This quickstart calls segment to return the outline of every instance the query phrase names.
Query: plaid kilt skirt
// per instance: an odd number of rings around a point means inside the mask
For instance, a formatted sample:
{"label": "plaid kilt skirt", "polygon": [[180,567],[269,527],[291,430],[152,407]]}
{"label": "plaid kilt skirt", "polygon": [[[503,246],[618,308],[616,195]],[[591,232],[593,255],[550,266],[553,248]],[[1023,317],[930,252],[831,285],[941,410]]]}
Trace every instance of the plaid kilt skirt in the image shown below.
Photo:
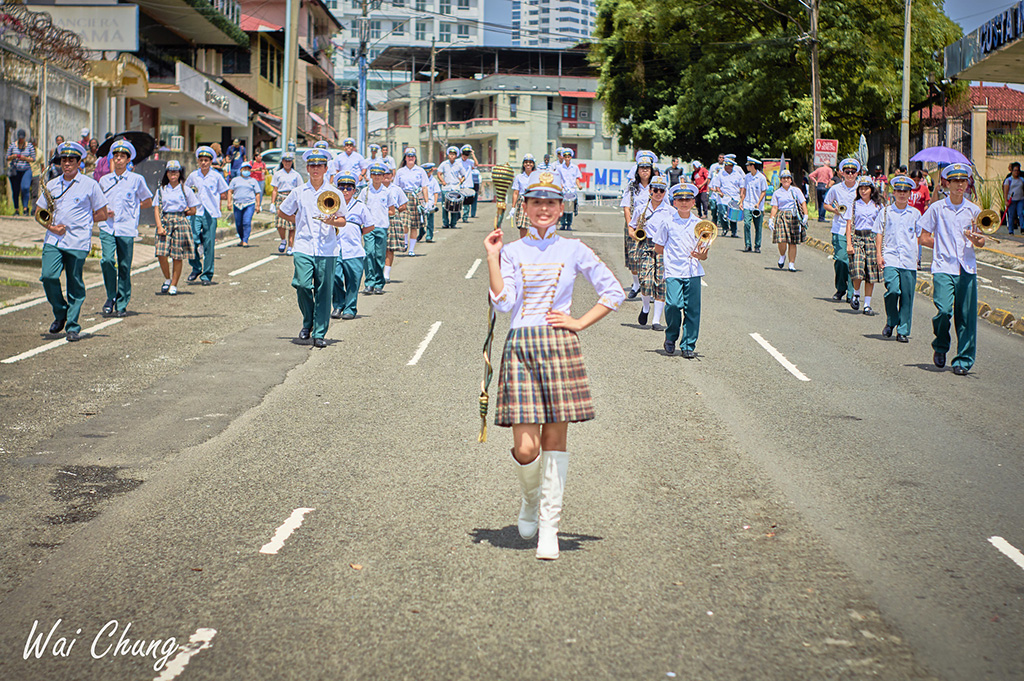
{"label": "plaid kilt skirt", "polygon": [[639,247],[640,269],[639,273],[641,294],[645,296],[652,296],[659,300],[665,300],[665,284],[663,256],[655,252],[652,240],[648,237]]}
{"label": "plaid kilt skirt", "polygon": [[801,222],[797,213],[793,211],[782,211],[777,214],[775,221],[775,228],[772,233],[772,243],[800,244],[806,242],[807,238],[806,231]]}
{"label": "plaid kilt skirt", "polygon": [[280,191],[277,195],[277,203],[275,207],[275,228],[284,229],[287,231],[291,231],[295,230],[295,225],[286,221],[279,216],[276,216],[276,209],[280,207],[290,192],[291,191]]}
{"label": "plaid kilt skirt", "polygon": [[192,255],[194,248],[191,231],[190,221],[184,213],[161,213],[161,223],[167,233],[165,236],[156,235],[155,252],[156,257],[168,257],[174,260],[184,260]]}
{"label": "plaid kilt skirt", "polygon": [[625,261],[627,268],[631,273],[639,275],[640,271],[639,245],[630,235],[628,225],[624,227],[625,251]]}
{"label": "plaid kilt skirt", "polygon": [[510,330],[505,343],[499,377],[495,414],[495,425],[502,426],[529,423],[579,422],[593,419],[595,414],[578,336],[573,332],[548,326],[531,326]]}
{"label": "plaid kilt skirt", "polygon": [[389,216],[389,224],[387,236],[386,250],[398,252],[403,252],[407,250],[406,239],[406,229],[404,225],[405,220],[399,212],[395,216]]}
{"label": "plaid kilt skirt", "polygon": [[524,205],[524,198],[521,193],[514,207],[515,213],[513,223],[514,228],[519,229],[527,229],[529,225]]}
{"label": "plaid kilt skirt", "polygon": [[859,236],[854,234],[852,238],[853,251],[848,254],[850,269],[850,279],[863,280],[870,282],[880,282],[884,280],[878,262],[874,236]]}
{"label": "plaid kilt skirt", "polygon": [[419,207],[422,203],[421,196],[418,192],[413,193],[405,193],[408,200],[406,207],[406,211],[400,214],[405,231],[414,230],[418,233],[421,225],[421,217],[419,211]]}

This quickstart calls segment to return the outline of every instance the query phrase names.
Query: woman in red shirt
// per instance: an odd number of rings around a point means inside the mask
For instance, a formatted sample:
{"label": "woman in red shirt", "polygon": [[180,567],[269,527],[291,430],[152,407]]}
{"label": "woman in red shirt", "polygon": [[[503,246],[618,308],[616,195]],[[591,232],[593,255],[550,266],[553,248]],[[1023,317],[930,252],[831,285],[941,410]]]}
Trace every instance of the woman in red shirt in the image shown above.
{"label": "woman in red shirt", "polygon": [[910,175],[916,184],[916,188],[911,191],[910,197],[908,202],[912,207],[916,208],[923,214],[928,208],[931,202],[930,194],[927,183],[923,180],[924,176],[923,170],[915,169]]}

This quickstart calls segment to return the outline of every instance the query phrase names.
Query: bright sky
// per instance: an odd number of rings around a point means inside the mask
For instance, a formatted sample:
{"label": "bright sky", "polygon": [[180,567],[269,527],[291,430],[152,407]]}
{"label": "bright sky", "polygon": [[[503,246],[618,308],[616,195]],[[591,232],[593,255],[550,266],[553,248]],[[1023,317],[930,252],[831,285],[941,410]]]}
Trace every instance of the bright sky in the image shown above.
{"label": "bright sky", "polygon": [[[965,35],[973,31],[983,23],[1016,4],[1019,0],[946,0],[944,4],[945,13],[955,22],[961,26]],[[1011,89],[1024,90],[1024,85],[1010,84]]]}

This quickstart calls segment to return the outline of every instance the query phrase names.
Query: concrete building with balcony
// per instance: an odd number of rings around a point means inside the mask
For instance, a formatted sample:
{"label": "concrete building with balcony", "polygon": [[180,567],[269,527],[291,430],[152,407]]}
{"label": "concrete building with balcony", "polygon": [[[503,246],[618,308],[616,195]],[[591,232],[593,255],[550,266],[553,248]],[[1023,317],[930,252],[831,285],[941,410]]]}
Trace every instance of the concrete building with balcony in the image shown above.
{"label": "concrete building with balcony", "polygon": [[509,161],[515,166],[524,153],[532,153],[539,158],[559,147],[572,148],[578,158],[614,161],[630,161],[632,152],[603,122],[603,104],[596,98],[597,78],[587,61],[587,48],[559,49],[472,47],[457,46],[436,55],[436,77],[432,90],[429,75],[424,76],[418,65],[428,63],[430,50],[412,47],[386,49],[370,66],[375,69],[413,72],[417,77],[387,91],[387,100],[376,107],[388,115],[388,127],[372,132],[371,141],[387,141],[394,150],[410,145],[420,150],[421,160],[439,161],[448,145],[472,144],[479,162],[485,166]]}

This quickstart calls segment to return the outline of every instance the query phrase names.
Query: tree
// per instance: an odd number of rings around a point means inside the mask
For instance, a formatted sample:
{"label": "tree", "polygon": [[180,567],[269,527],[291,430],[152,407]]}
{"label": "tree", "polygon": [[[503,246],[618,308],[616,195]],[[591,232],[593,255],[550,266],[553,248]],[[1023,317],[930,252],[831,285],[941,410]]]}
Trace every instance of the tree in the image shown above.
{"label": "tree", "polygon": [[[598,96],[604,101],[608,123],[635,146],[667,154],[691,153],[705,158],[723,149],[756,155],[807,154],[812,148],[809,47],[806,13],[798,0],[754,0],[744,3],[720,0],[698,3],[669,0],[651,4],[637,0],[599,0],[591,60],[599,72]],[[841,149],[855,149],[860,134],[897,122],[900,116],[904,4],[902,0],[821,0],[819,24],[823,135],[840,139]],[[941,12],[941,0],[916,0],[913,7],[911,86],[911,101],[923,101],[927,96],[926,76],[943,69],[931,56],[961,36],[961,30]]]}

